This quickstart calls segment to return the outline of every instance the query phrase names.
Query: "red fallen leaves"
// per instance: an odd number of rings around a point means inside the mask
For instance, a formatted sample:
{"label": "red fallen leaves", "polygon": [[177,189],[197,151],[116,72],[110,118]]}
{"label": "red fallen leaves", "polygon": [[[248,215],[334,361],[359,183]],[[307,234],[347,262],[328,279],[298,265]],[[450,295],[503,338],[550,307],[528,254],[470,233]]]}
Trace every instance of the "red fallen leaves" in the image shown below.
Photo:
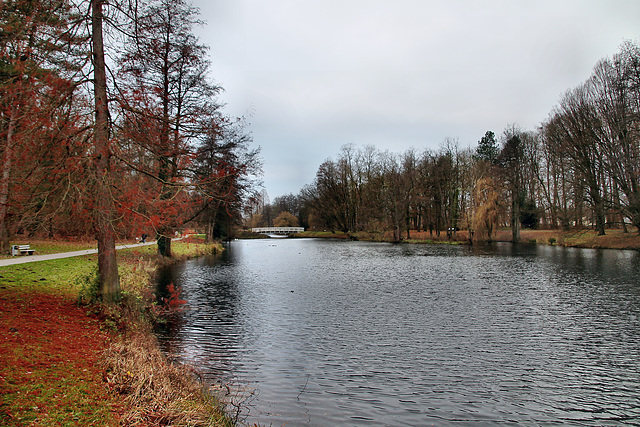
{"label": "red fallen leaves", "polygon": [[[0,295],[0,386],[0,402],[7,400],[18,401],[17,405],[38,407],[32,411],[43,414],[55,406],[74,405],[66,396],[64,386],[70,382],[79,382],[90,384],[91,398],[96,402],[113,402],[111,412],[116,420],[120,411],[116,402],[109,397],[107,389],[102,380],[103,373],[101,354],[109,343],[108,335],[100,331],[98,320],[88,317],[84,309],[77,307],[70,298],[34,293],[18,293],[2,291]],[[30,404],[31,400],[46,393],[52,394],[56,398],[45,404]],[[10,406],[0,404],[0,420],[14,418]]]}

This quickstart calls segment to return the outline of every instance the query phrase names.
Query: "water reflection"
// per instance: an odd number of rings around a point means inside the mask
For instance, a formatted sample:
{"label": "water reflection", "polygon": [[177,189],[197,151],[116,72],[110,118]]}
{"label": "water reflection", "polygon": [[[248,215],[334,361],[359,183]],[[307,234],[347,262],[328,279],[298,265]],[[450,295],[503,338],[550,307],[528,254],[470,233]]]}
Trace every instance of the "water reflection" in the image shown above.
{"label": "water reflection", "polygon": [[403,245],[288,239],[232,242],[222,258],[206,258],[187,262],[165,274],[181,287],[190,307],[182,325],[168,332],[164,339],[177,353],[204,371],[209,377],[256,389],[256,397],[247,408],[248,421],[264,424],[365,425],[529,424],[564,423],[586,425],[640,423],[640,393],[636,391],[640,377],[640,333],[638,328],[640,278],[638,252],[572,249],[547,246],[499,244],[482,247]]}

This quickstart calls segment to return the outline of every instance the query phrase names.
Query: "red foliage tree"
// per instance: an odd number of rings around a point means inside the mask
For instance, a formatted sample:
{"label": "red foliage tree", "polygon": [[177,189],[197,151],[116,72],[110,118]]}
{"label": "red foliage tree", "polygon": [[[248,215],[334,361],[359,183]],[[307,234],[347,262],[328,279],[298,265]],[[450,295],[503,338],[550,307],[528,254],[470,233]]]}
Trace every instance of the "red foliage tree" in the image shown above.
{"label": "red foliage tree", "polygon": [[65,1],[9,1],[0,4],[0,19],[2,23],[0,39],[0,145],[2,156],[0,167],[0,252],[8,253],[11,230],[32,229],[54,210],[59,198],[53,196],[65,181],[64,177],[71,177],[79,162],[76,156],[85,152],[78,138],[82,122],[74,105],[75,86],[72,81],[73,64],[69,62],[69,52],[78,42],[71,31],[69,23],[73,16],[70,5]]}
{"label": "red foliage tree", "polygon": [[192,33],[193,26],[198,24],[197,10],[183,0],[154,0],[135,11],[136,19],[128,32],[131,36],[120,59],[122,86],[120,101],[122,120],[120,124],[121,152],[119,158],[135,171],[138,185],[130,187],[139,204],[130,210],[144,217],[147,227],[153,228],[158,237],[158,250],[161,255],[171,256],[171,238],[175,229],[182,224],[191,213],[189,187],[191,177],[188,170],[194,156],[194,141],[202,135],[217,107],[213,99],[219,88],[209,82],[208,75],[209,62],[204,58],[207,50]]}

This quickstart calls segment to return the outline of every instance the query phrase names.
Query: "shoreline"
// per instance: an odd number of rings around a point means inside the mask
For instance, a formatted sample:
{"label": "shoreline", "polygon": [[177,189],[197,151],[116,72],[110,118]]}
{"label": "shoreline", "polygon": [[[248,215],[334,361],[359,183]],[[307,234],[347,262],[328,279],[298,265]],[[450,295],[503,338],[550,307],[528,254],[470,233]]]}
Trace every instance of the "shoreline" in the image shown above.
{"label": "shoreline", "polygon": [[152,276],[158,266],[220,251],[222,247],[202,244],[197,238],[174,245],[174,259],[160,259],[152,247],[135,248],[118,252],[118,260],[123,297],[119,304],[109,305],[92,302],[92,287],[95,283],[96,255],[88,255],[0,267],[0,337],[0,357],[4,362],[0,369],[0,424],[10,426],[33,425],[61,425],[74,426],[97,425],[155,425],[163,423],[199,426],[231,426],[236,424],[232,414],[225,413],[223,392],[199,381],[192,367],[174,362],[161,351],[152,329],[154,323],[164,316],[176,314],[181,310],[154,296]]}
{"label": "shoreline", "polygon": [[[0,337],[0,356],[5,363],[0,368],[0,424],[11,426],[31,424],[82,426],[96,423],[107,426],[130,423],[154,424],[152,419],[190,416],[199,421],[190,425],[236,425],[232,414],[218,412],[216,423],[206,422],[202,414],[223,410],[224,398],[218,403],[212,403],[213,396],[221,391],[194,380],[194,371],[191,367],[174,363],[160,350],[152,330],[153,322],[172,313],[165,301],[154,300],[151,276],[160,265],[212,253],[212,249],[196,239],[190,239],[175,246],[175,259],[159,259],[152,247],[134,248],[123,251],[118,255],[122,285],[127,294],[118,306],[104,306],[99,304],[77,305],[78,298],[87,298],[95,272],[95,254],[5,267],[0,267]],[[564,231],[556,230],[522,230],[521,243],[586,248],[640,250],[640,236],[635,230],[625,234],[620,230],[607,230],[606,236],[597,236],[591,229]],[[469,244],[466,232],[458,232],[448,240],[444,232],[439,238],[426,232],[413,231],[406,243]],[[306,232],[296,237],[330,238],[390,242],[389,234]],[[154,390],[144,391],[152,380],[162,382],[161,396],[154,396]],[[493,241],[510,242],[510,230],[499,230]],[[197,411],[185,414],[185,400],[176,403],[170,399],[179,394]],[[133,390],[137,395],[130,397]]]}
{"label": "shoreline", "polygon": [[[568,231],[556,230],[533,230],[527,229],[521,231],[520,243],[582,248],[601,249],[640,250],[640,235],[635,229],[625,233],[619,229],[607,229],[605,235],[599,237],[592,229],[576,229]],[[442,231],[440,237],[427,231],[418,232],[414,230],[409,233],[409,238],[405,235],[401,242],[395,242],[392,237],[392,233],[379,233],[357,232],[353,233],[335,232],[324,232],[307,231],[291,236],[295,238],[326,238],[380,242],[401,243],[440,244],[462,244],[469,245],[470,241],[466,230],[457,231],[451,238],[447,238],[446,233]],[[511,242],[511,230],[498,230],[494,236],[491,242]],[[484,245],[489,243],[485,241],[473,241],[472,245]]]}

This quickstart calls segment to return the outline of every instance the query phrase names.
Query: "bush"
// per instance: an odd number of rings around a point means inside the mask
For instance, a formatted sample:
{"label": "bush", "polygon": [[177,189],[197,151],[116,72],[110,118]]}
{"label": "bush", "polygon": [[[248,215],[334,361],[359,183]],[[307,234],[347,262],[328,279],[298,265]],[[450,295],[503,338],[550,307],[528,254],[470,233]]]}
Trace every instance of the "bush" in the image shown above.
{"label": "bush", "polygon": [[75,280],[76,287],[80,289],[78,296],[77,303],[79,305],[85,305],[94,304],[99,301],[98,294],[99,286],[97,268],[90,273],[78,276]]}
{"label": "bush", "polygon": [[535,206],[535,201],[531,200],[526,200],[523,204],[521,208],[520,216],[520,220],[523,228],[533,229],[537,229],[540,221],[540,210]]}

